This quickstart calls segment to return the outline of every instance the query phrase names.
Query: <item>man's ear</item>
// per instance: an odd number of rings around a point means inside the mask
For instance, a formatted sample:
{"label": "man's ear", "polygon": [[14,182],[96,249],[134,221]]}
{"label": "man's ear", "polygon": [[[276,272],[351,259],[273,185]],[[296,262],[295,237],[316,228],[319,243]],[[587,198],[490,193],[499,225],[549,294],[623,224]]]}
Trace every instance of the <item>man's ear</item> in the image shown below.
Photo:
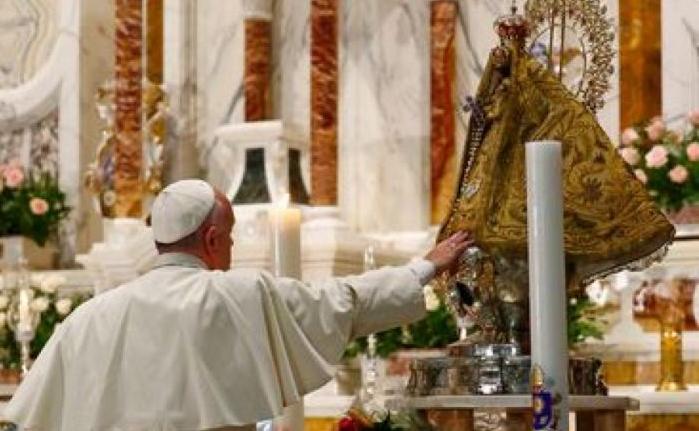
{"label": "man's ear", "polygon": [[217,231],[215,225],[211,225],[206,228],[203,236],[203,240],[205,247],[208,251],[214,250],[216,246],[217,236]]}

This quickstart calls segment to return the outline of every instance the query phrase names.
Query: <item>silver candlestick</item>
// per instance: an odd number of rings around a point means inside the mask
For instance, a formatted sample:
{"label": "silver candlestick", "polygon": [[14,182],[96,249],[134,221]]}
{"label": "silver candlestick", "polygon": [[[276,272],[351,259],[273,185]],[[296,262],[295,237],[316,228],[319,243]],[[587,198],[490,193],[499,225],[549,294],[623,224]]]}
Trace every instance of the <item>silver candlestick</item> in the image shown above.
{"label": "silver candlestick", "polygon": [[[379,390],[378,385],[378,365],[376,353],[377,338],[375,334],[370,334],[367,338],[366,369],[364,373],[363,390],[363,402],[368,409],[375,409],[377,406],[376,398]],[[376,265],[373,246],[368,246],[364,252],[364,271],[368,271],[376,269]]]}
{"label": "silver candlestick", "polygon": [[17,278],[16,276],[17,286],[16,284],[17,293],[11,302],[8,308],[8,325],[14,331],[16,341],[20,344],[21,376],[23,379],[32,365],[30,345],[35,336],[35,331],[39,321],[41,313],[32,309],[31,304],[33,293],[30,283],[30,275],[27,265],[26,259],[21,259],[18,265]]}

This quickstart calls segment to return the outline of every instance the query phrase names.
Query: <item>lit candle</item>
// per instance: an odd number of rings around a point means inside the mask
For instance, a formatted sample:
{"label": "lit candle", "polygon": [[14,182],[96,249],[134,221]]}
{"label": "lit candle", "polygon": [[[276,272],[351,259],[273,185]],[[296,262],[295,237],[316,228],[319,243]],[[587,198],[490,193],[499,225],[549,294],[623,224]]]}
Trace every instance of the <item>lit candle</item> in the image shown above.
{"label": "lit candle", "polygon": [[[273,274],[278,277],[284,277],[301,278],[301,237],[300,233],[301,217],[301,209],[288,207],[289,199],[288,193],[284,199],[269,210],[270,234],[270,244],[271,266]],[[287,429],[293,431],[303,431],[304,425],[304,408],[303,399],[298,403],[284,408],[284,413],[280,420],[282,429]]]}
{"label": "lit candle", "polygon": [[301,240],[300,236],[301,212],[300,208],[292,208],[288,207],[288,198],[269,210],[271,248],[271,265],[274,275],[280,277],[286,277],[301,278]]}
{"label": "lit candle", "polygon": [[27,331],[31,331],[32,327],[31,323],[30,304],[30,295],[28,289],[20,289],[19,294],[19,306],[18,304],[19,320],[18,324],[19,333],[23,333]]}
{"label": "lit candle", "polygon": [[568,430],[569,409],[568,396],[568,359],[566,307],[566,288],[563,225],[562,154],[560,142],[553,141],[527,142],[526,151],[528,246],[532,366],[540,368],[544,375],[545,382],[544,389],[555,396],[560,396],[560,401],[553,407],[554,415],[559,419],[555,430]]}

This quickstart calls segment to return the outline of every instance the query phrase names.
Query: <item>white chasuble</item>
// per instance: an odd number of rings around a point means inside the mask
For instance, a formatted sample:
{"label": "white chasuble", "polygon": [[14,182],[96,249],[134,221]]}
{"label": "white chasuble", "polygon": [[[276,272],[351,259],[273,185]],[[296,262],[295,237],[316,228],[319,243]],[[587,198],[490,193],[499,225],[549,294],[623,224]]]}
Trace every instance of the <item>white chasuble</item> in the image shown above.
{"label": "white chasuble", "polygon": [[306,284],[290,279],[277,279],[262,271],[208,271],[198,259],[184,254],[162,254],[155,269],[141,277],[80,305],[57,329],[4,412],[3,417],[33,431],[194,431],[246,425],[282,414],[282,407],[298,402],[303,395],[323,385],[332,377],[330,365],[338,361],[351,338],[416,320],[425,314],[421,280],[415,265],[371,271],[363,275],[332,279],[320,284]]}

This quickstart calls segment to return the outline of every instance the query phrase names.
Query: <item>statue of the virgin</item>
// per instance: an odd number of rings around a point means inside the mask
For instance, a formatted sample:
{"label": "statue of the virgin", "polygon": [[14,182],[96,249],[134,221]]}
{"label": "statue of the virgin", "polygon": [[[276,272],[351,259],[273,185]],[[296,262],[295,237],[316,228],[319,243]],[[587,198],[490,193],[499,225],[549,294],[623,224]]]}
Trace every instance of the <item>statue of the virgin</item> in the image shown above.
{"label": "statue of the virgin", "polygon": [[459,274],[450,281],[467,279],[466,287],[460,282],[459,289],[469,288],[479,302],[497,303],[504,325],[515,325],[501,314],[517,314],[517,307],[507,307],[527,300],[527,219],[525,181],[525,142],[556,139],[562,143],[564,170],[564,234],[568,289],[576,289],[597,278],[625,269],[639,269],[660,258],[674,237],[674,228],[656,206],[645,189],[621,159],[592,112],[571,93],[550,70],[527,51],[528,22],[514,12],[499,19],[494,26],[502,43],[492,50],[476,96],[468,101],[471,114],[460,179],[452,206],[439,234],[439,241],[460,230],[471,231],[479,250],[463,259]]}

